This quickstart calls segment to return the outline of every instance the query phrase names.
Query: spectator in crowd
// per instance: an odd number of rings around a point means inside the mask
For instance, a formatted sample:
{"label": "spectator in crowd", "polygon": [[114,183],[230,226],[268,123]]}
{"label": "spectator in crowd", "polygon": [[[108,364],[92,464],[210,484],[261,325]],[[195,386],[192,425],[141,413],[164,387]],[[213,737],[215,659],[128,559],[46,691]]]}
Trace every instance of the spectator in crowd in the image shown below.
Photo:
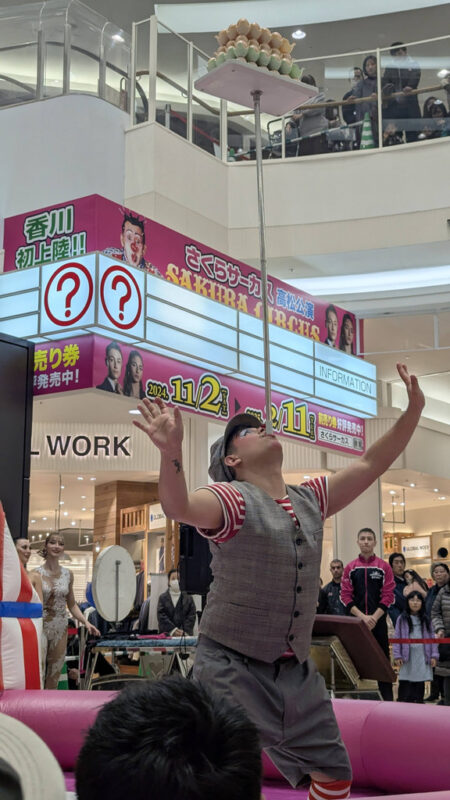
{"label": "spectator in crowd", "polygon": [[434,584],[429,588],[426,600],[426,611],[428,616],[431,616],[432,607],[439,591],[449,582],[450,576],[450,570],[446,563],[442,562],[436,562],[432,564],[430,572]]}
{"label": "spectator in crowd", "polygon": [[[450,584],[448,580],[440,590],[433,604],[431,614],[433,627],[438,638],[450,638]],[[436,674],[443,679],[443,685],[444,705],[450,706],[450,645],[442,643],[439,647],[439,662],[436,667]]]}
{"label": "spectator in crowd", "polygon": [[[330,129],[339,128],[341,125],[340,113],[339,106],[328,106],[325,110],[325,116],[328,121],[328,128]],[[335,102],[331,97],[326,101],[329,103]]]}
{"label": "spectator in crowd", "polygon": [[178,570],[173,568],[168,574],[168,588],[159,598],[157,612],[159,632],[169,634],[173,636],[180,636],[184,634],[191,635],[193,634],[196,617],[196,610],[194,601],[190,595],[180,590]]}
{"label": "spectator in crowd", "polygon": [[434,124],[434,130],[430,138],[439,138],[450,135],[450,119],[444,104],[441,100],[436,100],[431,107],[431,117]]}
{"label": "spectator in crowd", "polygon": [[[448,583],[450,576],[449,566],[442,562],[436,562],[432,564],[430,572],[434,583],[429,589],[425,604],[427,616],[431,618],[432,607],[440,590]],[[443,678],[435,673],[431,687],[430,694],[426,699],[426,702],[432,702],[439,701],[440,696],[443,696]]]}
{"label": "spectator in crowd", "polygon": [[[343,101],[347,101],[354,96],[354,88],[363,77],[362,69],[359,67],[352,67],[350,78],[350,88],[344,95],[342,99]],[[354,103],[349,102],[342,106],[342,115],[347,125],[351,125],[357,122],[356,111],[356,107]]]}
{"label": "spectator in crowd", "polygon": [[[393,654],[396,666],[400,667],[399,676],[398,701],[423,704],[424,698],[425,681],[432,680],[432,668],[436,666],[439,653],[437,644],[427,643],[394,643],[393,648]],[[426,615],[423,595],[419,591],[413,590],[406,599],[406,609],[400,614],[395,627],[395,638],[404,639],[433,639],[430,623]]]}
{"label": "spectator in crowd", "polygon": [[375,145],[378,145],[378,123],[377,98],[377,60],[375,55],[371,54],[364,59],[363,66],[363,77],[354,88],[353,94],[353,98],[369,98],[364,102],[355,105],[356,115],[356,119],[359,123],[363,121],[366,113],[369,113]]}
{"label": "spectator in crowd", "polygon": [[[313,155],[327,152],[328,146],[325,130],[328,130],[328,121],[324,113],[324,108],[310,108],[304,109],[300,108],[296,110],[292,116],[292,123],[297,126],[298,134],[301,139],[299,146],[299,155]],[[325,102],[325,96],[323,92],[320,92],[312,98],[308,100],[307,106],[312,106]],[[302,77],[302,82],[316,87],[316,81],[312,75],[306,75]]]}
{"label": "spectator in crowd", "polygon": [[430,96],[424,101],[423,108],[423,119],[431,118],[432,114],[431,113],[431,108],[438,98],[434,96]]}
{"label": "spectator in crowd", "polygon": [[260,800],[262,779],[261,746],[256,728],[239,706],[230,704],[221,696],[215,697],[198,684],[176,676],[156,681],[144,681],[128,686],[110,702],[102,706],[81,748],[76,767],[76,785],[78,800],[123,800],[126,796],[138,800],[211,800]]}
{"label": "spectator in crowd", "polygon": [[421,74],[420,66],[408,55],[406,46],[401,42],[393,42],[390,50],[391,60],[384,73],[382,80],[383,93],[385,97],[391,94],[401,92],[400,96],[388,99],[384,116],[385,120],[398,120],[398,126],[400,130],[404,129],[407,142],[416,141],[419,134],[421,114],[417,95],[412,93],[419,85]]}
{"label": "spectator in crowd", "polygon": [[343,562],[339,559],[333,559],[330,564],[330,569],[332,576],[332,580],[326,584],[323,590],[325,601],[324,609],[322,613],[334,615],[346,615],[346,610],[344,604],[342,603],[340,595],[341,591],[341,584],[344,567]]}
{"label": "spectator in crowd", "polygon": [[403,134],[398,128],[395,121],[389,120],[388,121],[384,120],[383,123],[383,147],[392,146],[398,145],[403,143]]}
{"label": "spectator in crowd", "polygon": [[338,331],[338,320],[336,308],[331,304],[327,306],[325,313],[325,323],[327,331],[327,336],[323,342],[331,347],[336,347],[336,343]]}
{"label": "spectator in crowd", "polygon": [[339,344],[339,349],[349,354],[354,354],[354,324],[352,315],[345,313],[343,317],[340,333]]}
{"label": "spectator in crowd", "polygon": [[[362,619],[372,633],[389,660],[389,647],[386,616],[388,609],[393,602],[395,585],[394,578],[390,565],[375,555],[376,539],[375,532],[370,528],[362,528],[357,534],[357,542],[360,548],[360,553],[358,557],[345,566],[342,580],[341,599],[346,607],[347,613]],[[378,681],[380,694],[384,700],[393,700],[392,683]]]}
{"label": "spectator in crowd", "polygon": [[413,591],[417,591],[423,596],[424,601],[428,593],[428,586],[424,579],[413,569],[408,569],[404,571],[404,577],[406,581],[407,585],[404,589],[404,595],[406,599]]}
{"label": "spectator in crowd", "polygon": [[389,564],[393,572],[395,584],[394,593],[394,604],[389,607],[388,612],[391,620],[394,626],[399,616],[406,608],[406,600],[403,593],[407,585],[404,575],[406,563],[404,555],[402,553],[394,552],[389,557]]}

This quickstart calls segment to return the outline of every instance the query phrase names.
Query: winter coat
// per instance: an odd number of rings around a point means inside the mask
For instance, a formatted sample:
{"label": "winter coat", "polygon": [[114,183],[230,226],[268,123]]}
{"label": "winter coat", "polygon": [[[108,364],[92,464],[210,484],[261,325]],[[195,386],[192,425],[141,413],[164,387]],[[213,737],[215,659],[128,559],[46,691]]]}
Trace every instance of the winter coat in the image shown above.
{"label": "winter coat", "polygon": [[[441,630],[444,630],[444,637],[450,637],[450,585],[447,583],[438,593],[433,605],[431,614],[433,627],[436,633]],[[436,668],[437,674],[446,677],[450,677],[450,645],[441,645],[439,649],[439,662]]]}
{"label": "winter coat", "polygon": [[159,633],[169,633],[176,628],[183,630],[189,635],[193,634],[194,627],[196,616],[196,611],[195,604],[191,596],[185,592],[181,592],[180,597],[175,607],[171,599],[170,589],[161,594],[159,598],[157,612]]}

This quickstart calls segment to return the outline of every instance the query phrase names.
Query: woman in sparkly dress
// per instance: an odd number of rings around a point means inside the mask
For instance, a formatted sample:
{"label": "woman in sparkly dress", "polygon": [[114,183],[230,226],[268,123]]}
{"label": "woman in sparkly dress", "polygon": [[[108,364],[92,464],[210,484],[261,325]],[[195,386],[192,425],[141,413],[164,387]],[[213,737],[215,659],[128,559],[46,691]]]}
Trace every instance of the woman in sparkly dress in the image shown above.
{"label": "woman in sparkly dress", "polygon": [[64,538],[59,534],[55,533],[47,536],[42,553],[45,561],[37,570],[42,579],[43,601],[43,638],[42,647],[44,689],[56,689],[66,653],[67,637],[67,622],[66,605],[70,612],[71,616],[87,628],[88,634],[93,635],[100,635],[98,630],[85,619],[76,602],[73,591],[73,573],[68,569],[60,565],[59,560],[64,551]]}

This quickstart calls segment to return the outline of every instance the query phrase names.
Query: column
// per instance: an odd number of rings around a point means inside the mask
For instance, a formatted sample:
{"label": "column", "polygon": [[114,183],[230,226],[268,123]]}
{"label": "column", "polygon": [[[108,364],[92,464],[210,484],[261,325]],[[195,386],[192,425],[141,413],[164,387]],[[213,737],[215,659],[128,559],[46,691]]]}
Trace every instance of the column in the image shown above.
{"label": "column", "polygon": [[369,527],[375,531],[377,539],[376,554],[383,557],[383,547],[381,507],[381,490],[380,483],[378,479],[373,485],[334,517],[334,556],[342,560],[346,564],[358,555],[359,549],[356,541],[358,531],[364,527]]}

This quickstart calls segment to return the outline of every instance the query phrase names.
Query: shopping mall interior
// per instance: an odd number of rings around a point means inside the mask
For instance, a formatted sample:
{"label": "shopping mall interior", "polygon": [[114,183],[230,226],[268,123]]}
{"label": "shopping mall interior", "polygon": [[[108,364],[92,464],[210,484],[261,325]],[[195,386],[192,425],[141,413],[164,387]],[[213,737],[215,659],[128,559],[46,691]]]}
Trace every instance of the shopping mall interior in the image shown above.
{"label": "shopping mall interior", "polygon": [[[42,564],[42,545],[51,532],[64,536],[63,564],[73,572],[75,601],[83,603],[98,557],[108,546],[119,545],[129,552],[137,574],[144,572],[143,600],[180,561],[179,522],[165,516],[158,493],[159,454],[155,445],[134,424],[142,397],[167,399],[180,410],[184,426],[183,457],[188,491],[208,484],[209,448],[238,410],[264,415],[267,385],[266,347],[270,348],[273,423],[284,447],[283,478],[289,486],[339,472],[388,431],[408,407],[408,396],[396,366],[399,362],[418,378],[427,403],[413,438],[388,469],[355,501],[325,521],[320,576],[328,584],[332,558],[347,563],[358,556],[357,531],[367,526],[377,533],[377,554],[386,560],[395,551],[431,586],[430,566],[438,560],[450,566],[450,3],[436,0],[384,0],[362,3],[327,0],[246,0],[149,3],[145,0],[48,0],[27,4],[0,0],[0,334],[33,342],[35,351],[27,534],[31,545],[30,571]],[[235,88],[211,89],[215,72],[234,59],[238,17],[246,17],[279,34],[301,72],[300,81],[272,70],[263,67],[270,79],[279,78],[280,95],[296,82],[309,92],[294,106],[243,104]],[[260,272],[262,248],[267,252],[269,339],[263,340],[264,294]],[[75,281],[59,313],[63,283]],[[110,364],[112,347],[121,360],[115,377]],[[128,375],[132,360],[141,362],[137,380]],[[263,211],[256,178],[263,174]]]}

